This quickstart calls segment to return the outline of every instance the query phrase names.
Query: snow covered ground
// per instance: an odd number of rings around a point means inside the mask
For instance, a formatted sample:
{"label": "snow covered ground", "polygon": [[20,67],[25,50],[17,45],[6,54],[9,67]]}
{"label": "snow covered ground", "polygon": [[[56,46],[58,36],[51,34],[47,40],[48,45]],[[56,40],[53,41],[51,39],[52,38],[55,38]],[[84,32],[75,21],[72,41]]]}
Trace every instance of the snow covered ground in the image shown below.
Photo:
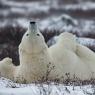
{"label": "snow covered ground", "polygon": [[61,84],[53,84],[55,83],[47,84],[18,84],[11,81],[5,78],[0,78],[0,95],[95,95],[95,89],[94,85],[87,85],[81,86],[77,86],[71,85],[73,86],[68,86]]}

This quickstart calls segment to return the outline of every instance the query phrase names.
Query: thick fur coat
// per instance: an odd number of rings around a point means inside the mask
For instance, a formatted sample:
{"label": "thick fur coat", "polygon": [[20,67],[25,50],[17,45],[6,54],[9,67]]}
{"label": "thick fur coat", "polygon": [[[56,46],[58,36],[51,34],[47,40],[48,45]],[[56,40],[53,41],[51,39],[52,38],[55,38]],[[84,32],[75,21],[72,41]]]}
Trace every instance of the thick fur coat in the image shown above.
{"label": "thick fur coat", "polygon": [[14,79],[14,75],[15,67],[12,62],[12,59],[7,57],[5,58],[1,61],[0,62],[0,76],[11,79],[12,81]]}
{"label": "thick fur coat", "polygon": [[28,29],[26,33],[25,33],[19,46],[19,54],[20,62],[20,66],[17,67],[15,73],[15,81],[22,83],[24,82],[25,83],[29,83],[37,81],[40,81],[46,78],[47,68],[47,66],[50,62],[50,60],[48,52],[48,48],[44,40],[44,38],[41,33],[40,33],[38,28],[36,24],[32,25],[30,24]]}
{"label": "thick fur coat", "polygon": [[81,80],[88,80],[92,78],[95,78],[95,53],[91,51],[91,50],[84,46],[79,44],[76,40],[76,38],[73,34],[65,32],[66,33],[63,33],[59,35],[57,43],[49,48],[49,52],[52,58],[53,62],[55,66],[55,70],[52,71],[50,77],[51,78],[60,78],[58,79],[62,80],[69,78],[72,79],[77,78]]}

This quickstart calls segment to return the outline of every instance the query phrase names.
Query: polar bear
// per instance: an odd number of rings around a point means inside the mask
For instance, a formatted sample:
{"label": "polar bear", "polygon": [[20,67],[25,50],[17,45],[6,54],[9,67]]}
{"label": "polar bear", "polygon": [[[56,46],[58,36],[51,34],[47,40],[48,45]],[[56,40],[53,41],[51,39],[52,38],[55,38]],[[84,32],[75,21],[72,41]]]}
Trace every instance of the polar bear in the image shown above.
{"label": "polar bear", "polygon": [[14,79],[14,75],[15,67],[12,62],[12,59],[8,57],[4,58],[1,62],[0,60],[0,76],[11,79],[12,81]]}
{"label": "polar bear", "polygon": [[48,64],[50,64],[50,60],[48,50],[48,48],[45,42],[44,38],[40,32],[38,28],[37,23],[35,21],[31,21],[29,24],[28,30],[27,31],[23,36],[21,42],[19,46],[19,52],[20,66],[17,67],[15,71],[14,78],[16,82],[23,83],[29,83],[33,82],[42,81],[44,77],[45,78],[46,77],[47,69]]}
{"label": "polar bear", "polygon": [[79,44],[79,43],[76,42],[76,36],[73,35],[73,34],[65,32],[66,33],[63,33],[59,35],[57,43],[50,47],[49,50],[49,54],[50,54],[52,59],[55,66],[55,70],[52,71],[50,75],[51,76],[49,77],[53,79],[57,77],[57,78],[61,80],[61,79],[63,80],[68,78],[69,77],[71,79],[77,78],[81,80],[88,80],[92,78],[93,76],[95,79],[95,74],[94,76],[95,70],[95,52],[94,54],[91,50],[84,46]]}
{"label": "polar bear", "polygon": [[92,74],[92,78],[95,78],[95,53],[93,51],[86,47],[80,44],[77,44],[77,51],[76,52],[77,54],[84,63],[88,65],[89,69],[91,69]]}

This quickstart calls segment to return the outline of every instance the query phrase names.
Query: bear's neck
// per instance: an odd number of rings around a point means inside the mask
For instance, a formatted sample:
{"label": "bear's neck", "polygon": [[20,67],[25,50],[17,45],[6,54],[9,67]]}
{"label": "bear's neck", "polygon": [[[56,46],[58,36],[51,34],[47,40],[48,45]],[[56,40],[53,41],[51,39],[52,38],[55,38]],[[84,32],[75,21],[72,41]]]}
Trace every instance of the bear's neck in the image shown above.
{"label": "bear's neck", "polygon": [[48,57],[48,53],[46,48],[42,50],[37,53],[28,53],[24,51],[20,51],[20,64],[35,64],[36,62],[40,62],[41,60],[48,59],[49,61]]}

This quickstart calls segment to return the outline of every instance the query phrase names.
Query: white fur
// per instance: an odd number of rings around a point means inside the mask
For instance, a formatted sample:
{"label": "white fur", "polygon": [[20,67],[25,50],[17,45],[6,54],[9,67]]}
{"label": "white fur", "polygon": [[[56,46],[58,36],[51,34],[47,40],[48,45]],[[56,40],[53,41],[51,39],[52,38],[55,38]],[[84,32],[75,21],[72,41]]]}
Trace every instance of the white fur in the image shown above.
{"label": "white fur", "polygon": [[58,42],[54,45],[49,48],[49,52],[51,56],[55,66],[55,70],[51,72],[50,78],[54,79],[55,78],[57,77],[58,78],[61,80],[62,78],[65,79],[69,76],[72,79],[76,77],[82,80],[87,80],[93,77],[95,78],[95,53],[94,53],[89,49],[86,47],[81,45],[76,42],[76,38],[73,34],[69,33],[61,33],[63,34],[59,35]]}
{"label": "white fur", "polygon": [[14,70],[15,70],[14,66],[12,62],[12,59],[7,57],[5,58],[1,61],[0,62],[0,76],[11,79],[13,80]]}
{"label": "white fur", "polygon": [[[29,25],[28,31],[25,33],[19,46],[19,52],[20,64],[21,65],[16,68],[15,77],[15,81],[22,83],[29,83],[37,81],[42,80],[43,76],[44,78],[46,77],[47,65],[48,65],[50,61],[48,53],[48,48],[41,33],[40,33],[38,28],[36,27],[38,26],[34,26],[37,28],[33,29],[31,25]],[[39,34],[39,36],[36,35]]]}

